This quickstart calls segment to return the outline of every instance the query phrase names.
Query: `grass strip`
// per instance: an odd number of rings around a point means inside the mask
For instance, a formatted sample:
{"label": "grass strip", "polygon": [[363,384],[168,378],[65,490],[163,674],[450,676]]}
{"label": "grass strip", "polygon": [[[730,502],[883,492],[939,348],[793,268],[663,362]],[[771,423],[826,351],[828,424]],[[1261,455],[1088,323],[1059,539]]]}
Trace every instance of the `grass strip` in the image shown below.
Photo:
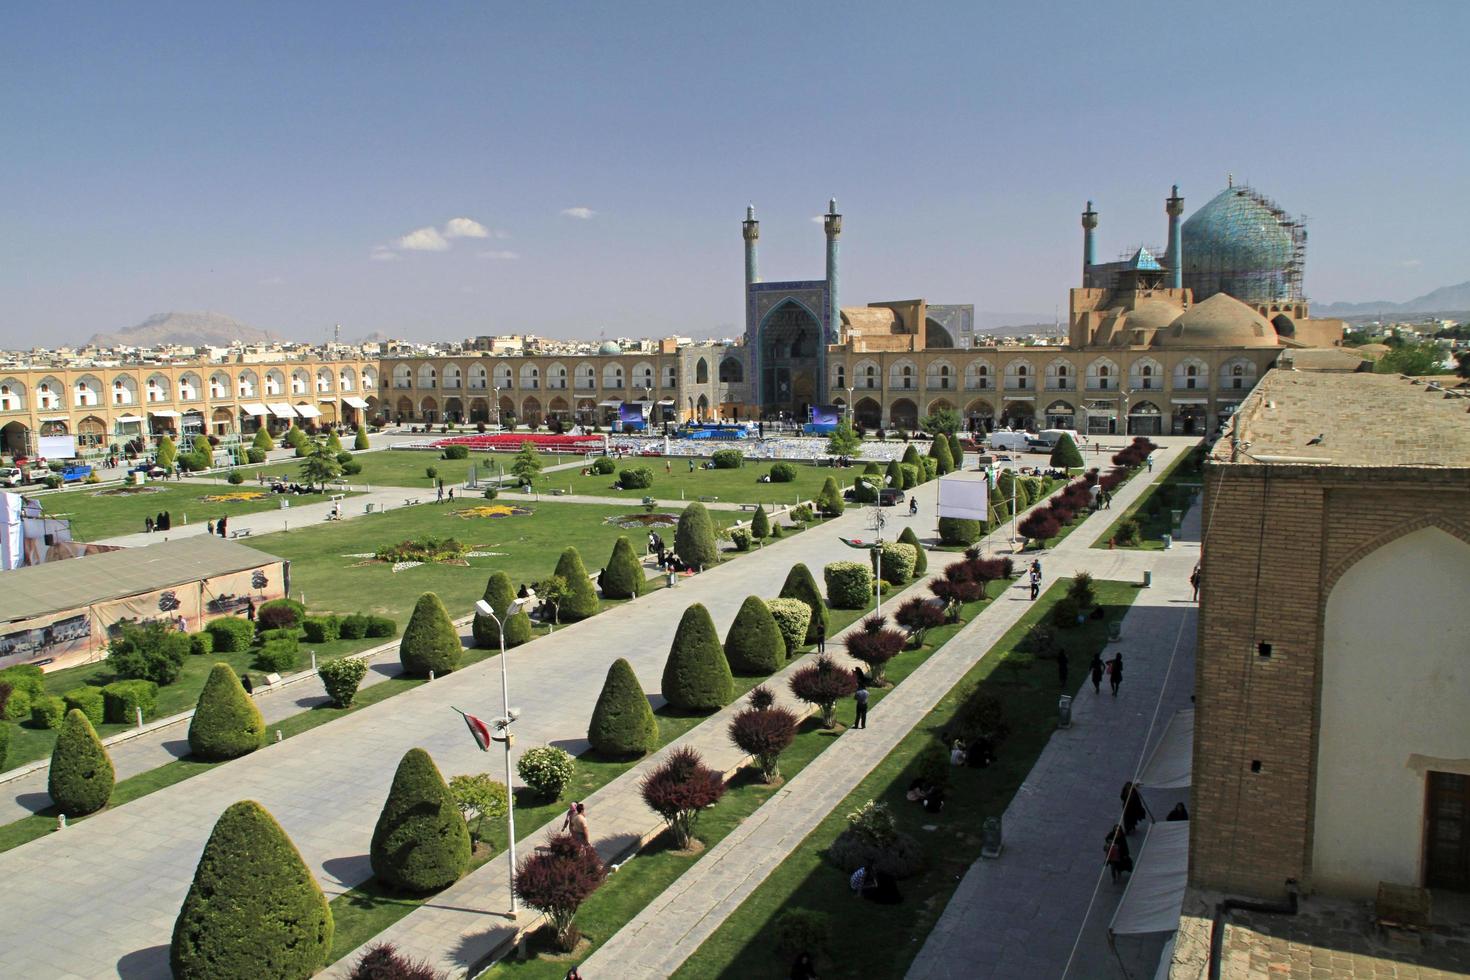
{"label": "grass strip", "polygon": [[[677,978],[784,976],[793,957],[776,949],[773,926],[782,911],[799,907],[826,914],[833,939],[819,955],[818,972],[824,978],[903,976],[970,865],[979,857],[983,819],[1002,814],[1056,729],[1058,684],[1054,662],[1020,654],[1006,672],[997,670],[1065,593],[1069,579],[1056,581],[1013,628],[857,786],[673,975]],[[846,815],[870,799],[889,804],[901,831],[917,839],[928,856],[928,865],[916,875],[898,882],[904,903],[889,907],[853,899],[846,874],[826,863],[822,855],[847,824]],[[904,798],[918,757],[948,726],[965,694],[976,685],[1003,700],[1011,732],[987,770],[956,769],[943,814],[929,814]],[[1107,581],[1094,583],[1103,618],[1057,633],[1073,664],[1066,692],[1075,694],[1085,680],[1085,664],[1106,642],[1108,624],[1120,620],[1137,594],[1136,585]]]}
{"label": "grass strip", "polygon": [[1136,520],[1141,528],[1137,544],[1117,543],[1115,547],[1133,550],[1163,550],[1163,535],[1175,533],[1170,510],[1178,505],[1182,518],[1193,504],[1200,479],[1204,448],[1199,444],[1176,458],[1144,493],[1108,527],[1090,547],[1097,549],[1107,549],[1126,521]]}

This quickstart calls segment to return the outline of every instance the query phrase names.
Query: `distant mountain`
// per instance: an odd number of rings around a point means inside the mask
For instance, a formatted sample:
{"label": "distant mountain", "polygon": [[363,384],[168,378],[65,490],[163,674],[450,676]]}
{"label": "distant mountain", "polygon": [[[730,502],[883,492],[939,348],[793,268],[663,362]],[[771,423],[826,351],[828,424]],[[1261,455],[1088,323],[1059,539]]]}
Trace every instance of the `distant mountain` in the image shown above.
{"label": "distant mountain", "polygon": [[356,343],[360,344],[383,343],[387,343],[394,339],[388,335],[380,331],[375,331],[358,339]]}
{"label": "distant mountain", "polygon": [[1343,302],[1324,304],[1312,304],[1312,313],[1317,316],[1332,317],[1360,317],[1379,313],[1398,314],[1423,314],[1466,311],[1470,309],[1470,280],[1456,285],[1442,287],[1431,292],[1402,303],[1383,301],[1351,303]]}
{"label": "distant mountain", "polygon": [[154,315],[136,325],[111,333],[94,334],[89,340],[90,344],[103,347],[131,346],[138,347],[150,347],[167,344],[195,346],[228,346],[236,342],[247,343],[265,343],[283,339],[267,331],[244,324],[226,315],[212,312],[168,312]]}
{"label": "distant mountain", "polygon": [[977,333],[995,333],[1016,332],[1019,327],[1044,324],[1050,329],[1053,325],[1055,317],[1037,313],[1016,313],[977,311],[975,315],[975,328]]}

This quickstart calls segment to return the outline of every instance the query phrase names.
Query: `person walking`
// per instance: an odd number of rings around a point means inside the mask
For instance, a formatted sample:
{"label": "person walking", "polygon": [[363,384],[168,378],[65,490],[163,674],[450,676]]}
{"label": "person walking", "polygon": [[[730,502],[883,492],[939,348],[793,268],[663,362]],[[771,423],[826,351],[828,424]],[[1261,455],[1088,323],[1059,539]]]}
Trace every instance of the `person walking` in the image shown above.
{"label": "person walking", "polygon": [[1126,837],[1121,826],[1115,825],[1105,836],[1105,846],[1106,860],[1114,883],[1118,882],[1123,874],[1132,871],[1132,862]]}
{"label": "person walking", "polygon": [[911,495],[909,501],[909,512],[911,517],[917,515],[918,507],[916,495]]}
{"label": "person walking", "polygon": [[816,647],[819,654],[825,652],[826,627],[824,623],[820,622],[817,624],[816,637]]}
{"label": "person walking", "polygon": [[1104,663],[1099,654],[1095,653],[1089,666],[1091,680],[1094,687],[1095,694],[1100,694],[1100,686],[1105,670]]}
{"label": "person walking", "polygon": [[445,493],[442,481],[440,481],[437,487],[436,502],[443,502]]}
{"label": "person walking", "polygon": [[1064,689],[1067,685],[1069,669],[1069,660],[1066,652],[1064,648],[1059,648],[1057,655],[1057,666],[1059,682],[1059,686]]}
{"label": "person walking", "polygon": [[1123,659],[1120,651],[1108,664],[1108,671],[1111,690],[1112,694],[1116,697],[1123,677]]}
{"label": "person walking", "polygon": [[1038,598],[1040,587],[1040,581],[1038,577],[1033,574],[1030,579],[1029,583],[1030,595],[1030,600],[1034,602]]}
{"label": "person walking", "polygon": [[692,473],[695,471],[695,460],[691,457],[688,461],[689,472]]}
{"label": "person walking", "polygon": [[1124,783],[1120,793],[1120,799],[1123,805],[1122,813],[1123,819],[1123,826],[1125,835],[1132,835],[1138,825],[1147,815],[1147,810],[1132,780]]}
{"label": "person walking", "polygon": [[454,499],[454,488],[450,487],[447,494],[449,502],[453,503]]}
{"label": "person walking", "polygon": [[865,685],[860,685],[854,694],[854,699],[856,708],[853,729],[865,729],[868,707],[869,693]]}
{"label": "person walking", "polygon": [[1201,567],[1197,564],[1194,568],[1190,576],[1189,581],[1193,590],[1193,596],[1192,601],[1198,602],[1198,597],[1201,580]]}
{"label": "person walking", "polygon": [[154,531],[155,523],[153,517],[149,516],[146,516],[144,521],[145,527],[145,533],[151,533]]}
{"label": "person walking", "polygon": [[212,536],[214,535],[215,531],[214,523],[213,519],[207,520],[207,535]]}
{"label": "person walking", "polygon": [[220,538],[227,538],[227,517],[221,517],[215,526]]}
{"label": "person walking", "polygon": [[246,617],[248,622],[255,622],[257,609],[253,597],[247,599]]}
{"label": "person walking", "polygon": [[575,802],[570,804],[563,828],[574,840],[585,846],[590,846],[590,828],[585,813],[585,803]]}
{"label": "person walking", "polygon": [[1039,558],[1033,560],[1030,569],[1032,575],[1039,584],[1042,577],[1042,566]]}

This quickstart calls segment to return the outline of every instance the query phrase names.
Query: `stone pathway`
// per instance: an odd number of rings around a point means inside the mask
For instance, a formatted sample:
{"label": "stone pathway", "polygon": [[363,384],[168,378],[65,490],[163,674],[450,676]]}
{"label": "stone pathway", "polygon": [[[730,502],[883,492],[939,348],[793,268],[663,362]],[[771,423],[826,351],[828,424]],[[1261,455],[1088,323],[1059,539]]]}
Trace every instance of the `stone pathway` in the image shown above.
{"label": "stone pathway", "polygon": [[[589,976],[662,977],[674,972],[805,838],[929,712],[1031,607],[1025,588],[1011,588],[873,709],[868,729],[843,733],[840,746],[823,753],[582,964]],[[1146,553],[1090,550],[1090,545],[1119,514],[1111,509],[1088,518],[1053,551],[1042,555],[1048,579],[1086,569],[1099,579],[1141,580],[1142,570],[1155,564]],[[1138,478],[1116,495],[1115,506],[1126,509],[1150,484]],[[1166,604],[1170,597],[1153,590],[1141,593],[1138,605]],[[1125,628],[1140,619],[1137,610],[1130,612]],[[1044,975],[1012,972],[1009,976]]]}

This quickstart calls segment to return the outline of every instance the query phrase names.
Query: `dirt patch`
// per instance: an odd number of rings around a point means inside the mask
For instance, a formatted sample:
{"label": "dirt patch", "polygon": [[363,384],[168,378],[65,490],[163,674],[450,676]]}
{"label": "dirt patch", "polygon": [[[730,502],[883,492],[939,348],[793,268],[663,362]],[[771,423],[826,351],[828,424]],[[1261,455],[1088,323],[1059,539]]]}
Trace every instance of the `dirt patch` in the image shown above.
{"label": "dirt patch", "polygon": [[162,492],[164,488],[155,486],[145,485],[140,486],[126,485],[93,492],[91,496],[102,497],[118,497],[137,496]]}
{"label": "dirt patch", "polygon": [[673,527],[677,526],[679,516],[665,513],[629,513],[606,518],[605,522],[626,529],[643,529]]}

